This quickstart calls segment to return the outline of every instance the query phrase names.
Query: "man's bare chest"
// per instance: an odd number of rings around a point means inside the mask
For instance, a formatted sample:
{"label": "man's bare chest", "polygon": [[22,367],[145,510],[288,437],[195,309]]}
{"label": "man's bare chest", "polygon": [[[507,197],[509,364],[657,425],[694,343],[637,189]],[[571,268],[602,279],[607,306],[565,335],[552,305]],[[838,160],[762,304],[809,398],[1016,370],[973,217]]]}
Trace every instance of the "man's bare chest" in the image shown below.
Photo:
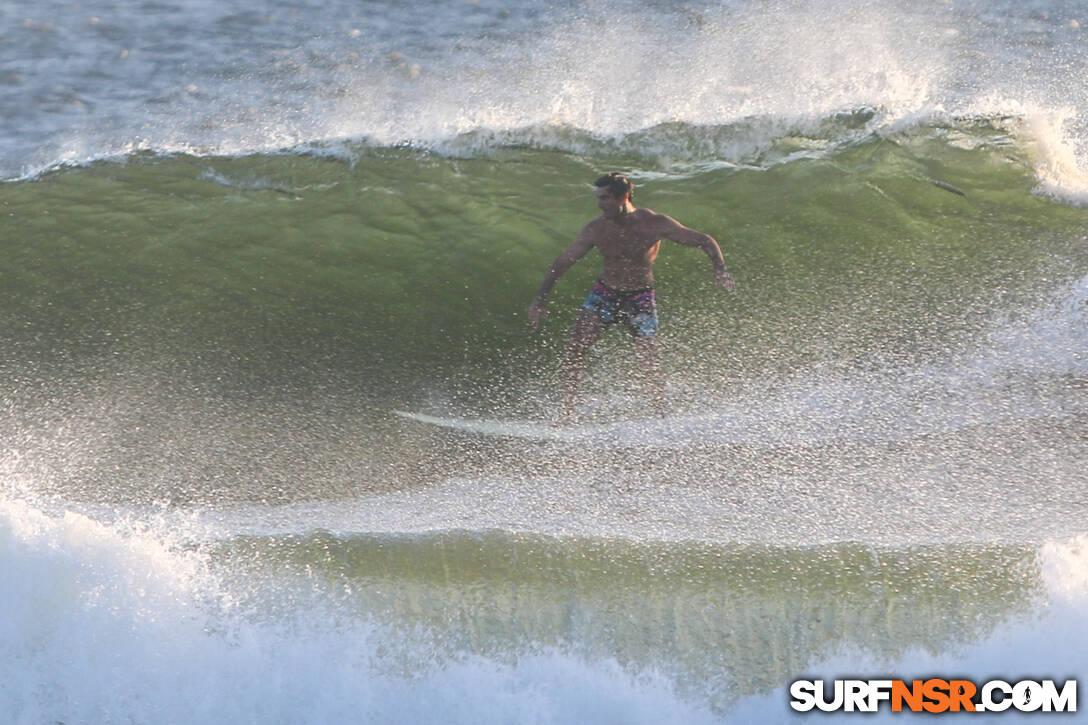
{"label": "man's bare chest", "polygon": [[629,229],[613,229],[601,234],[597,241],[597,246],[605,256],[611,256],[631,258],[642,257],[654,250],[661,239],[648,230],[635,228]]}

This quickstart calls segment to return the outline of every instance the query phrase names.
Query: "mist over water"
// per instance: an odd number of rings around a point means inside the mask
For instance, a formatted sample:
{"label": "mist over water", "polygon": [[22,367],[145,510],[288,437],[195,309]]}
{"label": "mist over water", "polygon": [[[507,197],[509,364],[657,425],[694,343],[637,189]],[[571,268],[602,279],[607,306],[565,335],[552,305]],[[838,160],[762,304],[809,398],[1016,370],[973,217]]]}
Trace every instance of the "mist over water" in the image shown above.
{"label": "mist over water", "polygon": [[[1080,677],[1084,672],[1088,234],[1085,229],[1088,12],[1069,2],[587,2],[231,3],[0,4],[0,252],[0,580],[1,721],[17,723],[194,722],[792,722],[785,687],[798,676]],[[557,284],[545,328],[530,334],[523,315],[546,267],[594,213],[590,182],[614,169],[636,180],[636,201],[717,237],[739,285],[734,295],[712,288],[710,264],[700,253],[667,243],[655,268],[671,414],[654,419],[627,338],[613,331],[593,349],[575,426],[552,427],[570,321],[598,269],[586,258]]]}
{"label": "mist over water", "polygon": [[782,134],[817,127],[832,115],[868,108],[877,111],[866,131],[937,118],[1016,116],[1055,130],[1081,166],[1085,103],[1082,32],[1075,4],[931,2],[913,4],[845,2],[667,3],[590,2],[556,5],[481,2],[389,4],[324,3],[319,10],[295,4],[156,4],[141,8],[72,7],[62,2],[9,6],[4,10],[10,55],[4,62],[4,98],[12,128],[1,151],[7,176],[141,150],[223,155],[363,140],[378,147],[405,144],[463,152],[516,142],[579,151],[587,141],[619,141],[644,129],[675,123],[704,127],[739,126],[748,132],[706,136],[682,149],[665,143],[664,159],[737,162]]}

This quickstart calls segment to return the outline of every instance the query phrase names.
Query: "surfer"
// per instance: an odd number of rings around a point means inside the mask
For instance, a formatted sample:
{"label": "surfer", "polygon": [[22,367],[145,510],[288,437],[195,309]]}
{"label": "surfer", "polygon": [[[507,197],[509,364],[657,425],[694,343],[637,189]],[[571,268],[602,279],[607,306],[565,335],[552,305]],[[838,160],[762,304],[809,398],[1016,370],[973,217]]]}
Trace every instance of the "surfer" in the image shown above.
{"label": "surfer", "polygon": [[547,313],[547,297],[557,281],[572,265],[596,246],[603,258],[603,267],[598,278],[576,316],[564,362],[567,377],[561,419],[573,417],[575,397],[584,371],[586,353],[610,323],[625,325],[633,337],[637,359],[651,386],[652,401],[658,414],[665,415],[664,377],[661,368],[657,336],[658,326],[654,288],[653,267],[663,239],[702,249],[714,264],[715,284],[728,290],[734,289],[734,279],[727,269],[718,243],[709,235],[686,227],[670,217],[632,205],[633,185],[622,173],[609,173],[594,181],[597,204],[602,214],[586,224],[574,241],[550,266],[528,312],[529,323],[535,330]]}

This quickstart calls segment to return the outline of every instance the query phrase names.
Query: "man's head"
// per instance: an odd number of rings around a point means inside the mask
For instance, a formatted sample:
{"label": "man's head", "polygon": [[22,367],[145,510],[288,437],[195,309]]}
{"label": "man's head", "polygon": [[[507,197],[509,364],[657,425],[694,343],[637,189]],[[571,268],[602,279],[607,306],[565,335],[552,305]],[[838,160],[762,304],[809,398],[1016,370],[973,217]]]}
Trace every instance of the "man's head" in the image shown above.
{"label": "man's head", "polygon": [[600,177],[594,182],[596,187],[607,190],[614,198],[621,199],[627,194],[628,199],[633,199],[633,192],[634,188],[632,183],[623,173],[613,172]]}
{"label": "man's head", "polygon": [[633,197],[633,185],[627,177],[620,173],[613,172],[599,177],[595,182],[598,206],[607,217],[620,216],[628,210],[627,204]]}

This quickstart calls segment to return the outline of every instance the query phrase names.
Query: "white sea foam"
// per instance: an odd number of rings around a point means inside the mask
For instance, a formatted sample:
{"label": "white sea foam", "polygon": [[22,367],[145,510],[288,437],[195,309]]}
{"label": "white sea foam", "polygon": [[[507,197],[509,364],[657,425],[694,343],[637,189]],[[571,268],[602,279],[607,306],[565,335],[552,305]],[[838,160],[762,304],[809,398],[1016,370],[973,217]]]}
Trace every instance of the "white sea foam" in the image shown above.
{"label": "white sea foam", "polygon": [[[0,646],[6,654],[0,669],[5,686],[0,692],[0,717],[14,725],[43,723],[176,722],[231,723],[378,721],[382,722],[527,723],[789,722],[784,690],[744,699],[719,711],[679,693],[672,679],[654,671],[633,671],[607,658],[591,658],[545,648],[510,660],[468,654],[455,660],[435,659],[424,641],[371,624],[365,613],[332,609],[304,592],[283,593],[293,608],[275,615],[235,602],[221,576],[211,576],[204,554],[172,544],[161,528],[117,521],[107,525],[73,512],[48,513],[20,501],[0,501],[0,570],[6,585],[0,592]],[[942,653],[911,652],[891,660],[868,651],[833,655],[822,664],[791,675],[900,675],[907,678],[944,674],[973,679],[1075,676],[1085,670],[1088,633],[1082,614],[1088,602],[1088,540],[1083,537],[1045,543],[1037,552],[1043,597],[1035,611],[1012,619],[973,642],[953,643]],[[399,663],[380,653],[392,648],[408,654]],[[1018,721],[1008,713],[1000,722]]]}
{"label": "white sea foam", "polygon": [[1083,375],[1088,369],[1088,275],[1058,290],[1051,299],[1021,322],[1001,324],[991,334],[988,348],[981,352],[971,367],[990,372],[1027,372],[1050,375]]}
{"label": "white sea foam", "polygon": [[[980,9],[941,3],[905,7],[889,2],[687,4],[676,8],[612,0],[605,3],[540,8],[535,3],[371,4],[364,14],[354,3],[329,2],[307,14],[243,3],[222,12],[203,4],[166,4],[163,17],[92,6],[82,18],[40,5],[6,32],[12,57],[0,59],[0,90],[12,109],[11,134],[0,145],[0,175],[24,178],[56,166],[116,157],[137,151],[229,155],[303,147],[330,148],[349,138],[383,146],[408,144],[457,153],[510,142],[578,151],[581,138],[632,145],[660,143],[662,157],[678,150],[705,163],[738,163],[779,136],[819,126],[836,114],[871,108],[875,115],[864,131],[891,131],[931,119],[1010,115],[1023,119],[1024,133],[1035,139],[1039,191],[1079,203],[1087,196],[1088,85],[1066,69],[1083,67],[1082,28],[1072,26],[1059,7],[1051,15],[1014,2]],[[667,136],[643,138],[641,131],[676,122],[699,128],[731,128],[725,138],[713,134],[673,147]],[[20,60],[26,54],[65,57],[66,63],[30,65]]]}
{"label": "white sea foam", "polygon": [[[968,679],[979,684],[995,679],[1005,681],[1052,679],[1060,683],[1077,678],[1081,689],[1088,664],[1088,624],[1083,616],[1088,603],[1088,538],[1081,536],[1047,542],[1038,551],[1037,557],[1043,588],[1041,607],[1025,615],[1012,618],[979,641],[955,644],[940,653],[913,651],[894,659],[875,657],[869,651],[838,654],[796,676],[805,679],[928,679],[934,677],[949,679]],[[792,723],[798,716],[783,711],[780,706],[789,697],[785,686],[768,696],[751,698],[739,704],[732,714],[736,722]],[[1020,713],[1011,710],[999,713],[943,713],[941,719],[955,722],[1000,723],[1038,722],[1039,713]],[[863,716],[869,721],[896,722],[911,718],[905,713],[892,713],[886,706],[879,714]],[[1078,713],[1083,711],[1082,688],[1078,694]]]}
{"label": "white sea foam", "polygon": [[144,526],[106,525],[72,511],[50,515],[19,501],[0,501],[0,649],[5,654],[0,664],[0,719],[12,725],[192,722],[196,723],[357,722],[542,723],[565,722],[604,723],[717,722],[704,707],[679,699],[666,677],[628,672],[613,661],[588,661],[569,654],[543,652],[504,662],[471,656],[444,664],[431,663],[426,645],[421,643],[406,674],[379,656],[380,647],[413,649],[402,633],[384,633],[368,623],[364,614],[324,612],[315,601],[276,620],[254,611],[237,611],[222,584],[209,575],[205,559],[197,552],[180,550]]}

